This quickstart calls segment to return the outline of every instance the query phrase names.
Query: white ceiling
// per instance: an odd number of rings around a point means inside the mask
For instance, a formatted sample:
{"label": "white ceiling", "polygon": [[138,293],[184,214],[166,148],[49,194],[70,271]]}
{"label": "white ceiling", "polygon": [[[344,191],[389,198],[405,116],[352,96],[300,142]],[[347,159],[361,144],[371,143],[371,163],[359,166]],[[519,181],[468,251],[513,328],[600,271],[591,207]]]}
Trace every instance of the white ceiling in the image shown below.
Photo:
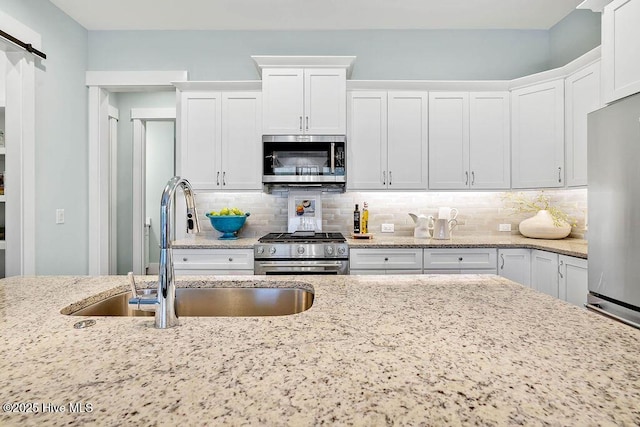
{"label": "white ceiling", "polygon": [[573,10],[582,0],[49,0],[89,30],[283,30],[392,29],[549,29]]}

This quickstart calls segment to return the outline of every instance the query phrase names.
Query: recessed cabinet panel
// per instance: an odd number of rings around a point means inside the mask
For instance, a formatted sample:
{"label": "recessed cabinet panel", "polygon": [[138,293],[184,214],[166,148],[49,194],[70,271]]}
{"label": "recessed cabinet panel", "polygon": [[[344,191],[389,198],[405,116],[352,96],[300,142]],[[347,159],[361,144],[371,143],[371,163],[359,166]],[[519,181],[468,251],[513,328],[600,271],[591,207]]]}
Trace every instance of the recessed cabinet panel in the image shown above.
{"label": "recessed cabinet panel", "polygon": [[221,122],[220,97],[208,93],[204,94],[190,93],[182,99],[182,106],[181,117],[183,125],[181,128],[182,152],[180,173],[188,178],[194,189],[214,189],[219,169],[218,165],[220,155],[219,144],[221,137]]}
{"label": "recessed cabinet panel", "polygon": [[264,134],[303,134],[304,114],[303,69],[264,69],[263,74],[263,121]]}
{"label": "recessed cabinet panel", "polygon": [[557,298],[559,297],[558,254],[548,252],[539,250],[532,250],[531,259],[531,282],[532,288]]}
{"label": "recessed cabinet panel", "polygon": [[427,98],[426,93],[416,92],[388,92],[388,164],[387,183],[388,189],[425,189],[427,185],[427,137]]}
{"label": "recessed cabinet panel", "polygon": [[220,274],[219,271],[234,270],[253,270],[254,258],[252,249],[173,249],[174,270],[178,273],[187,274],[186,271],[192,272],[196,271],[207,272],[210,274]]}
{"label": "recessed cabinet panel", "polygon": [[560,278],[559,279],[559,298],[583,308],[587,302],[588,286],[588,260],[563,255],[559,255]]}
{"label": "recessed cabinet panel", "polygon": [[351,249],[350,254],[350,270],[397,270],[422,269],[422,249],[370,249]]}
{"label": "recessed cabinet panel", "polygon": [[469,162],[470,178],[469,187],[473,189],[506,189],[510,187],[510,97],[508,92],[488,92],[486,93],[470,93],[469,102]]}
{"label": "recessed cabinet panel", "polygon": [[564,80],[556,80],[551,82],[535,85],[512,91],[512,188],[548,188],[564,186]]}
{"label": "recessed cabinet panel", "polygon": [[614,0],[604,8],[602,22],[602,54],[604,101],[609,103],[640,91],[640,3],[636,0]]}
{"label": "recessed cabinet panel", "polygon": [[350,92],[348,96],[349,108],[349,126],[347,140],[347,180],[349,189],[386,189],[386,181],[382,174],[386,174],[387,164],[387,92]]}
{"label": "recessed cabinet panel", "polygon": [[478,270],[491,269],[495,273],[496,266],[497,252],[495,248],[486,249],[480,248],[475,249],[424,249],[424,266],[425,272],[431,272],[429,270],[445,270],[449,269],[458,270]]}
{"label": "recessed cabinet panel", "polygon": [[498,249],[498,274],[501,276],[528,287],[531,285],[531,249]]}
{"label": "recessed cabinet panel", "polygon": [[431,92],[429,96],[429,188],[434,189],[451,189],[468,188],[470,181],[469,158],[469,93],[443,93]]}
{"label": "recessed cabinet panel", "polygon": [[308,134],[325,134],[344,135],[346,131],[346,69],[305,69],[305,103],[304,132]]}

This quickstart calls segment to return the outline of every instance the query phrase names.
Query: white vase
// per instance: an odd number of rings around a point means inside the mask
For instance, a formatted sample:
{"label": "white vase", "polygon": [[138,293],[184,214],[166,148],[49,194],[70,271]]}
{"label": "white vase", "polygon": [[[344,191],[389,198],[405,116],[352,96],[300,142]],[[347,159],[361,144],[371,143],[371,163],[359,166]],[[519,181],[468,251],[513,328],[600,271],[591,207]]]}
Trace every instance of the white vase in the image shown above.
{"label": "white vase", "polygon": [[532,238],[547,239],[561,239],[567,237],[571,231],[571,225],[561,220],[560,225],[556,225],[552,216],[547,210],[539,210],[535,216],[524,220],[519,225],[519,230],[522,235]]}

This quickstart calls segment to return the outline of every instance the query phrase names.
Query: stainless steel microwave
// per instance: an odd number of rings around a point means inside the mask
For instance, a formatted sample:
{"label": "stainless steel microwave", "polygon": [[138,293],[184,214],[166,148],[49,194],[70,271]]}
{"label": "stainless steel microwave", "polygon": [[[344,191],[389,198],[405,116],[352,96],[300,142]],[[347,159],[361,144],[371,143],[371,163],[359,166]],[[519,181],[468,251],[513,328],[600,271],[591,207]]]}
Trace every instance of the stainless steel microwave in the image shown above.
{"label": "stainless steel microwave", "polygon": [[269,185],[314,186],[337,185],[344,187],[346,180],[346,136],[342,135],[263,135],[263,183]]}

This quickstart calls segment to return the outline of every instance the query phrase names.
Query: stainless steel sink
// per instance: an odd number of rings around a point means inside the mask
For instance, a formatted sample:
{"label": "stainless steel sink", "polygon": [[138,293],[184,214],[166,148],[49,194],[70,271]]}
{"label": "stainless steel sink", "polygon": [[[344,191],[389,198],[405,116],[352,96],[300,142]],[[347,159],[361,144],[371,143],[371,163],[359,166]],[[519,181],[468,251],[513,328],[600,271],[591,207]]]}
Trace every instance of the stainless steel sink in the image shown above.
{"label": "stainless steel sink", "polygon": [[[279,316],[300,313],[310,308],[313,304],[314,294],[307,290],[295,288],[177,288],[176,293],[176,312],[178,317],[200,316],[213,317],[266,316]],[[129,307],[128,302],[132,295],[130,291],[113,296],[84,308],[70,314],[74,316],[154,316],[153,312],[134,310]]]}

